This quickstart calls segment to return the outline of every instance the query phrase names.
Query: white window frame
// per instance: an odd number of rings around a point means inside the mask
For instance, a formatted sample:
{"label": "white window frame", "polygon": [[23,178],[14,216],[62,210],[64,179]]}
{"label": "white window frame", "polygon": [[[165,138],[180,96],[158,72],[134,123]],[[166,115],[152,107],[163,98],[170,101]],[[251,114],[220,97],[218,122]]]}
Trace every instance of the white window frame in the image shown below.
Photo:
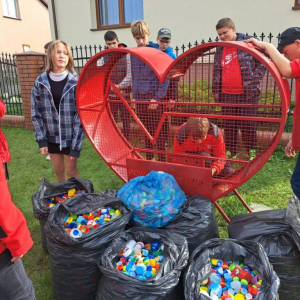
{"label": "white window frame", "polygon": [[17,0],[2,0],[3,16],[16,19],[19,19],[19,15],[18,4]]}
{"label": "white window frame", "polygon": [[[119,18],[119,22],[118,24],[106,25],[101,24],[100,19],[101,18],[100,15],[101,14],[100,9],[99,0],[95,0],[97,23],[97,28],[100,29],[120,28],[125,28],[130,27],[130,24],[132,23],[125,23],[125,15],[124,0],[117,0],[118,2],[118,6],[119,10],[118,12]],[[106,0],[108,1],[110,0]]]}

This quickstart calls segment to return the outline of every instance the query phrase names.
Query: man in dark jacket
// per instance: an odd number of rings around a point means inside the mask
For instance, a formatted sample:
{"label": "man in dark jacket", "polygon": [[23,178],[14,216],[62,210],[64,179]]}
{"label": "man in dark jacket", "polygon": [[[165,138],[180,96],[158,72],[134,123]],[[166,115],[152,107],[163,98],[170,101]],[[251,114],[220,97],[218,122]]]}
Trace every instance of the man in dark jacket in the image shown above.
{"label": "man in dark jacket", "polygon": [[[222,108],[222,115],[233,116],[233,120],[227,119],[223,120],[224,135],[227,153],[227,157],[236,158],[238,141],[238,131],[240,128],[244,145],[248,153],[250,161],[256,157],[256,146],[257,142],[256,131],[256,121],[236,120],[234,116],[257,117],[258,108],[252,105],[257,105],[259,101],[260,89],[260,82],[266,71],[265,67],[251,55],[234,47],[218,47],[214,58],[213,81],[213,93],[216,102],[227,104],[229,105]],[[250,36],[236,32],[234,22],[228,18],[223,18],[217,23],[216,28],[220,40],[224,42],[239,41],[248,40]],[[250,107],[241,107],[240,104],[251,104]]]}

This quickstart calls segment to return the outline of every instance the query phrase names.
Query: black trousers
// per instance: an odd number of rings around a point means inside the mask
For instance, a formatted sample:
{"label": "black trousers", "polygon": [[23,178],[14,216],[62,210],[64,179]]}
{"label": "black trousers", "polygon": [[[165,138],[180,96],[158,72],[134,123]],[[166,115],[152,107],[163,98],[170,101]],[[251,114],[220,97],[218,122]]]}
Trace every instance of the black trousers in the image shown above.
{"label": "black trousers", "polygon": [[[256,122],[254,121],[227,119],[223,120],[224,135],[226,150],[231,152],[231,155],[234,156],[238,151],[237,147],[238,143],[238,131],[241,131],[242,138],[245,149],[248,151],[251,149],[256,149],[257,141],[256,126]],[[257,107],[239,107],[234,104],[243,104],[247,103],[252,104],[257,104],[259,100],[258,97],[252,101],[247,100],[244,94],[222,94],[221,97],[220,102],[227,104],[231,104],[230,106],[222,107],[222,115],[241,116],[247,116],[256,117],[258,111]]]}

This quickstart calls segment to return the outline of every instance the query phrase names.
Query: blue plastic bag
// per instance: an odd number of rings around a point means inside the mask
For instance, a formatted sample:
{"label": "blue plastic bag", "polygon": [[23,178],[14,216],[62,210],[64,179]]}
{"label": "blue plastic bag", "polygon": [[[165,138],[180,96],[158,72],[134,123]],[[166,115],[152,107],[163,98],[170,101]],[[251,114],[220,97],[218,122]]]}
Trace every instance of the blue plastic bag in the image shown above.
{"label": "blue plastic bag", "polygon": [[162,227],[168,224],[180,211],[183,203],[186,197],[184,193],[172,175],[159,171],[160,172],[151,171],[148,175],[136,177],[123,186],[117,193],[117,197],[123,200],[126,206],[133,211],[131,221],[145,227],[150,227],[154,228],[158,227]]}

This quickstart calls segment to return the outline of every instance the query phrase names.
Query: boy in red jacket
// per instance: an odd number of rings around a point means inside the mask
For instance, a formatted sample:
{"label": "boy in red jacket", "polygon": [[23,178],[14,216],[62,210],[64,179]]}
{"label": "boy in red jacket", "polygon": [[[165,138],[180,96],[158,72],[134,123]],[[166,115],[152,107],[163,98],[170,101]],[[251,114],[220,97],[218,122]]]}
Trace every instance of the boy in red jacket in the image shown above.
{"label": "boy in red jacket", "polygon": [[32,247],[33,243],[28,230],[24,216],[14,204],[11,200],[11,196],[7,184],[3,169],[0,167],[0,250],[0,299],[29,300],[35,300],[34,290],[31,281],[27,276],[21,260],[24,254]]}
{"label": "boy in red jacket", "polygon": [[[7,142],[5,137],[1,129],[0,130],[0,160],[3,165],[3,167],[6,177],[7,181],[9,178],[7,164],[11,159],[9,151]],[[5,103],[0,99],[0,117],[2,117],[5,115],[6,111]]]}
{"label": "boy in red jacket", "polygon": [[[219,127],[212,123],[206,118],[194,117],[190,117],[185,123],[178,128],[175,134],[173,149],[173,153],[191,154],[195,154],[211,158],[209,159],[205,159],[205,167],[212,169],[212,176],[216,175],[225,176],[234,172],[234,170],[229,163],[226,163],[225,143],[224,142],[222,133]],[[175,164],[179,157],[173,155],[171,159]]]}
{"label": "boy in red jacket", "polygon": [[[279,38],[278,43],[278,47],[277,49],[270,43],[258,41],[252,38],[246,41],[247,43],[251,43],[265,51],[270,57],[283,77],[290,78],[296,78],[296,91],[295,108],[293,114],[293,118],[294,122],[293,127],[292,136],[285,149],[285,153],[287,157],[293,157],[296,155],[295,151],[300,151],[300,27],[291,27],[284,31]],[[291,179],[291,185],[294,193],[300,200],[300,156],[298,156],[297,162]]]}

